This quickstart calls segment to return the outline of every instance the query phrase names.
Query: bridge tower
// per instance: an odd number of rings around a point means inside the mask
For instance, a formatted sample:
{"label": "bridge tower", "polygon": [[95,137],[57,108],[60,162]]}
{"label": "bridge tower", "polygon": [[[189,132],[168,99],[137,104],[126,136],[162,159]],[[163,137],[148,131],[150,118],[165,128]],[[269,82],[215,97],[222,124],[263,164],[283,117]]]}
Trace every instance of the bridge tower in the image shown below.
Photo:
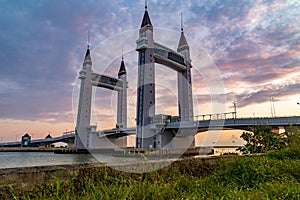
{"label": "bridge tower", "polygon": [[79,99],[77,117],[76,127],[75,130],[75,147],[78,149],[86,149],[88,146],[88,136],[90,129],[91,108],[92,96],[92,64],[90,52],[89,45],[88,45],[86,53],[83,64],[83,68],[82,69],[79,73],[79,78],[81,81]]}
{"label": "bridge tower", "polygon": [[117,127],[122,128],[127,128],[127,74],[124,61],[123,55],[122,54],[122,59],[120,67],[118,74],[118,77],[121,81],[122,79],[122,89],[118,91],[118,95],[117,120]]}
{"label": "bridge tower", "polygon": [[140,30],[139,31],[139,38],[136,43],[137,43],[138,59],[138,67],[137,100],[137,104],[136,127],[137,131],[136,138],[136,148],[146,148],[153,144],[153,134],[149,126],[150,122],[150,118],[155,115],[155,80],[154,57],[154,51],[153,28],[147,9],[147,5],[145,5],[145,10]]}
{"label": "bridge tower", "polygon": [[192,68],[190,56],[190,51],[189,46],[186,40],[183,29],[182,17],[182,13],[181,16],[181,34],[177,50],[178,53],[182,54],[187,62],[185,62],[186,68],[185,70],[177,72],[178,88],[178,112],[180,117],[182,121],[189,121],[193,120],[193,102],[192,89],[191,68]]}

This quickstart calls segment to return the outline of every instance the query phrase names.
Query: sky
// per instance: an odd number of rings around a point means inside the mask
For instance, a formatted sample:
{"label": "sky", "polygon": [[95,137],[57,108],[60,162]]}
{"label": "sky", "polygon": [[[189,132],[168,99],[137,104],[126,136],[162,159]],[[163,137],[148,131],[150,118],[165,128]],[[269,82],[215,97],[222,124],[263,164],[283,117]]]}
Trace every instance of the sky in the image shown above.
{"label": "sky", "polygon": [[[89,0],[85,1],[77,0],[0,0],[0,135],[1,141],[15,141],[27,132],[35,138],[43,138],[49,133],[54,136],[59,136],[65,131],[74,130],[75,125],[78,78],[78,72],[81,68],[87,45],[87,35],[90,30],[90,44],[92,52],[93,68],[95,72],[100,69],[101,73],[116,77],[122,53],[122,46],[129,79],[129,126],[134,126],[136,96],[135,98],[137,71],[137,53],[134,49],[144,10],[144,0]],[[300,2],[295,0],[163,0],[148,0],[148,10],[154,30],[154,39],[176,50],[180,34],[180,15],[182,11],[184,32],[191,47],[193,70],[194,115],[199,115],[219,112],[215,107],[221,106],[224,112],[233,112],[233,102],[237,102],[237,117],[255,117],[300,115],[300,106],[296,104],[300,101]],[[161,82],[157,86],[157,112],[177,115],[176,84],[176,73],[158,64],[156,68],[156,80]],[[96,89],[93,121],[101,130],[115,127],[115,112],[116,93],[101,89]],[[97,68],[102,64],[106,68]],[[273,104],[269,103],[272,96]],[[211,63],[205,67],[206,62]]]}

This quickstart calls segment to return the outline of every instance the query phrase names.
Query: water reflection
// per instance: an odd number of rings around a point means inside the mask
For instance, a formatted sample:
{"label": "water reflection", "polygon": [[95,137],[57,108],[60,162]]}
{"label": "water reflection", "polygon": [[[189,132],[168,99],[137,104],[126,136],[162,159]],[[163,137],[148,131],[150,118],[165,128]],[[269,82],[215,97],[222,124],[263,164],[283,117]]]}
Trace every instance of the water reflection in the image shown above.
{"label": "water reflection", "polygon": [[0,152],[0,169],[6,168],[29,167],[36,166],[59,165],[77,164],[80,163],[93,163],[98,161],[91,155],[89,154],[55,154],[51,152]]}
{"label": "water reflection", "polygon": [[73,156],[73,164],[82,163],[93,163],[98,161],[90,154],[69,154],[72,158]]}

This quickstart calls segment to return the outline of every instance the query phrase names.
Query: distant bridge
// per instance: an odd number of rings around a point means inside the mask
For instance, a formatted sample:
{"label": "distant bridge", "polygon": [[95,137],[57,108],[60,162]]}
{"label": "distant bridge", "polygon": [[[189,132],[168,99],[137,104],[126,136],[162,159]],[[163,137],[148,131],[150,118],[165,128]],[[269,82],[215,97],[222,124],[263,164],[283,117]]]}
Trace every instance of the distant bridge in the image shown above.
{"label": "distant bridge", "polygon": [[[38,139],[34,140],[30,140],[27,146],[28,147],[38,147],[44,145],[48,145],[59,142],[72,143],[74,143],[75,135],[74,133],[69,133],[71,134],[65,134],[61,136],[53,138]],[[17,141],[19,142],[10,142],[0,143],[0,147],[22,147],[22,141]]]}

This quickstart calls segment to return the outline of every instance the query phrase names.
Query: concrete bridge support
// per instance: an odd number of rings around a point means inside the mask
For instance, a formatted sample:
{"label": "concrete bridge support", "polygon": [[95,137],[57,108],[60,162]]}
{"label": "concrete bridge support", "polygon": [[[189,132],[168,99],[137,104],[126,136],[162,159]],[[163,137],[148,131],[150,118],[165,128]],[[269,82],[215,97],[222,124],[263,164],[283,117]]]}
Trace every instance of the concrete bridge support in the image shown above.
{"label": "concrete bridge support", "polygon": [[185,129],[181,130],[176,130],[178,131],[172,130],[165,130],[159,131],[154,135],[153,140],[151,147],[153,148],[157,148],[176,149],[183,149],[194,148],[195,146],[195,139],[196,130],[194,129]]}
{"label": "concrete bridge support", "polygon": [[126,148],[127,146],[127,138],[125,137],[117,138],[113,138],[109,139],[106,137],[99,137],[99,133],[97,132],[93,132],[89,134],[89,144],[88,148],[89,150],[98,149],[109,149],[122,148]]}

